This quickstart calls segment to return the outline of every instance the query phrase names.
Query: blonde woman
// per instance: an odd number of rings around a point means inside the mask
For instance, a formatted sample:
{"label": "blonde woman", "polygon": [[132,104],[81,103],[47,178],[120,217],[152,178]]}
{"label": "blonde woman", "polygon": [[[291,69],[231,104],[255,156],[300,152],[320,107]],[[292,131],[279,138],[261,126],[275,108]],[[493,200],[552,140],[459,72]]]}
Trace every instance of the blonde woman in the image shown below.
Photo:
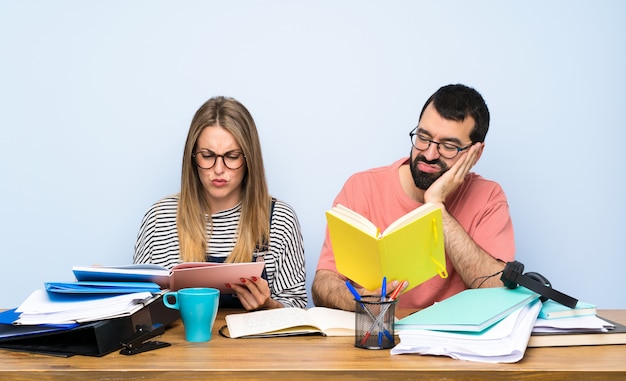
{"label": "blonde woman", "polygon": [[234,290],[234,295],[223,295],[220,306],[241,306],[247,310],[288,307],[305,307],[307,303],[303,241],[298,219],[293,209],[287,204],[270,196],[266,181],[260,144],[254,120],[247,109],[233,98],[216,97],[208,100],[196,113],[191,123],[184,150],[180,193],[161,199],[149,208],[142,221],[135,246],[134,263],[156,263],[170,269],[178,263],[191,261],[236,262],[265,261],[265,269],[262,278],[242,279],[241,284],[228,284]]}

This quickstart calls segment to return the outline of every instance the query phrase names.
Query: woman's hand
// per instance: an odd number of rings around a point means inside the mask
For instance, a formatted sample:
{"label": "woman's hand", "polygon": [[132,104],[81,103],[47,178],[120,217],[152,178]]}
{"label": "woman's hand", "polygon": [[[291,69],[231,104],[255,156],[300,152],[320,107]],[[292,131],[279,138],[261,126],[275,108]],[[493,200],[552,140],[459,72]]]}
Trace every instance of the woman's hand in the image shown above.
{"label": "woman's hand", "polygon": [[232,289],[245,309],[249,311],[260,309],[283,308],[282,304],[272,299],[268,283],[265,279],[258,277],[253,277],[251,278],[241,278],[241,284],[227,284],[228,287]]}

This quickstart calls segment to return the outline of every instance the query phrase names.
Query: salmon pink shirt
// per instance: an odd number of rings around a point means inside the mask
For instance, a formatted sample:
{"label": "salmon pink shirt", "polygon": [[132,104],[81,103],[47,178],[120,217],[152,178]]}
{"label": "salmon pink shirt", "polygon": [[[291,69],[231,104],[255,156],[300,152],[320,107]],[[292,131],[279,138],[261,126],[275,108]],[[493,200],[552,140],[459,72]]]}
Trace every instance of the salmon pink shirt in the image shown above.
{"label": "salmon pink shirt", "polygon": [[[495,182],[485,179],[474,173],[468,173],[462,185],[447,197],[445,204],[447,210],[459,223],[474,241],[484,250],[495,258],[508,262],[514,259],[515,248],[513,228],[506,197],[501,187]],[[382,231],[398,218],[422,205],[409,197],[403,190],[400,182],[399,171],[400,166],[408,163],[408,158],[403,158],[388,166],[376,168],[354,174],[346,182],[332,205],[341,204],[355,211],[369,219]],[[467,288],[446,254],[446,266],[449,276],[444,279],[436,276],[400,296],[398,308],[425,308]],[[337,271],[327,228],[325,238],[317,267],[318,270],[323,269]]]}

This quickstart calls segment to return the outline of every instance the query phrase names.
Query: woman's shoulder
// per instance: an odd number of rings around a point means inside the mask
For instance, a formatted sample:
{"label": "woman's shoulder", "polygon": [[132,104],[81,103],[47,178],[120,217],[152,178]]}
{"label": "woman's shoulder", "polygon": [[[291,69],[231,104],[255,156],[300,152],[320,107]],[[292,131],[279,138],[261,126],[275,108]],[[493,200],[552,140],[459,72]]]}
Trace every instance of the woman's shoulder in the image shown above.
{"label": "woman's shoulder", "polygon": [[274,211],[280,211],[293,214],[294,215],[296,214],[294,209],[291,205],[284,201],[275,197],[272,197],[272,198],[274,202],[274,206],[273,207]]}
{"label": "woman's shoulder", "polygon": [[291,205],[284,201],[273,197],[274,203],[273,210],[272,214],[273,214],[272,218],[275,219],[294,221],[297,221],[297,215],[295,209]]}
{"label": "woman's shoulder", "polygon": [[179,198],[179,193],[174,194],[170,195],[169,195],[162,198],[155,203],[156,204],[169,204],[173,203],[178,204]]}
{"label": "woman's shoulder", "polygon": [[294,208],[289,204],[284,201],[274,198],[274,206],[272,211],[270,231],[271,239],[275,242],[283,242],[294,241],[298,236],[301,241],[301,229],[299,221]]}
{"label": "woman's shoulder", "polygon": [[179,194],[173,194],[175,195],[166,196],[155,202],[151,205],[146,214],[149,215],[170,214],[173,213],[175,214],[177,210],[179,198]]}

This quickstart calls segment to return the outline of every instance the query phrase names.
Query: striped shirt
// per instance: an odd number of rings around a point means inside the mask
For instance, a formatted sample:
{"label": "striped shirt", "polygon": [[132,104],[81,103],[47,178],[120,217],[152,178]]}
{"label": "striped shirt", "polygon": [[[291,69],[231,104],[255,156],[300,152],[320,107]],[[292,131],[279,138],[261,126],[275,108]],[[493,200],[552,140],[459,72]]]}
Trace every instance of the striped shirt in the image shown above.
{"label": "striped shirt", "polygon": [[[300,226],[294,211],[289,205],[277,199],[273,211],[270,229],[269,250],[254,253],[254,259],[265,261],[265,269],[272,299],[280,302],[286,307],[307,307],[307,297],[305,279],[306,273],[303,241]],[[175,195],[160,200],[151,206],[143,218],[135,246],[134,263],[151,263],[161,265],[170,269],[181,262],[176,222],[177,209],[179,197]],[[207,223],[207,234],[208,242],[207,261],[220,262],[231,253],[236,243],[238,223],[241,215],[241,203],[233,208],[211,215],[212,223]]]}

